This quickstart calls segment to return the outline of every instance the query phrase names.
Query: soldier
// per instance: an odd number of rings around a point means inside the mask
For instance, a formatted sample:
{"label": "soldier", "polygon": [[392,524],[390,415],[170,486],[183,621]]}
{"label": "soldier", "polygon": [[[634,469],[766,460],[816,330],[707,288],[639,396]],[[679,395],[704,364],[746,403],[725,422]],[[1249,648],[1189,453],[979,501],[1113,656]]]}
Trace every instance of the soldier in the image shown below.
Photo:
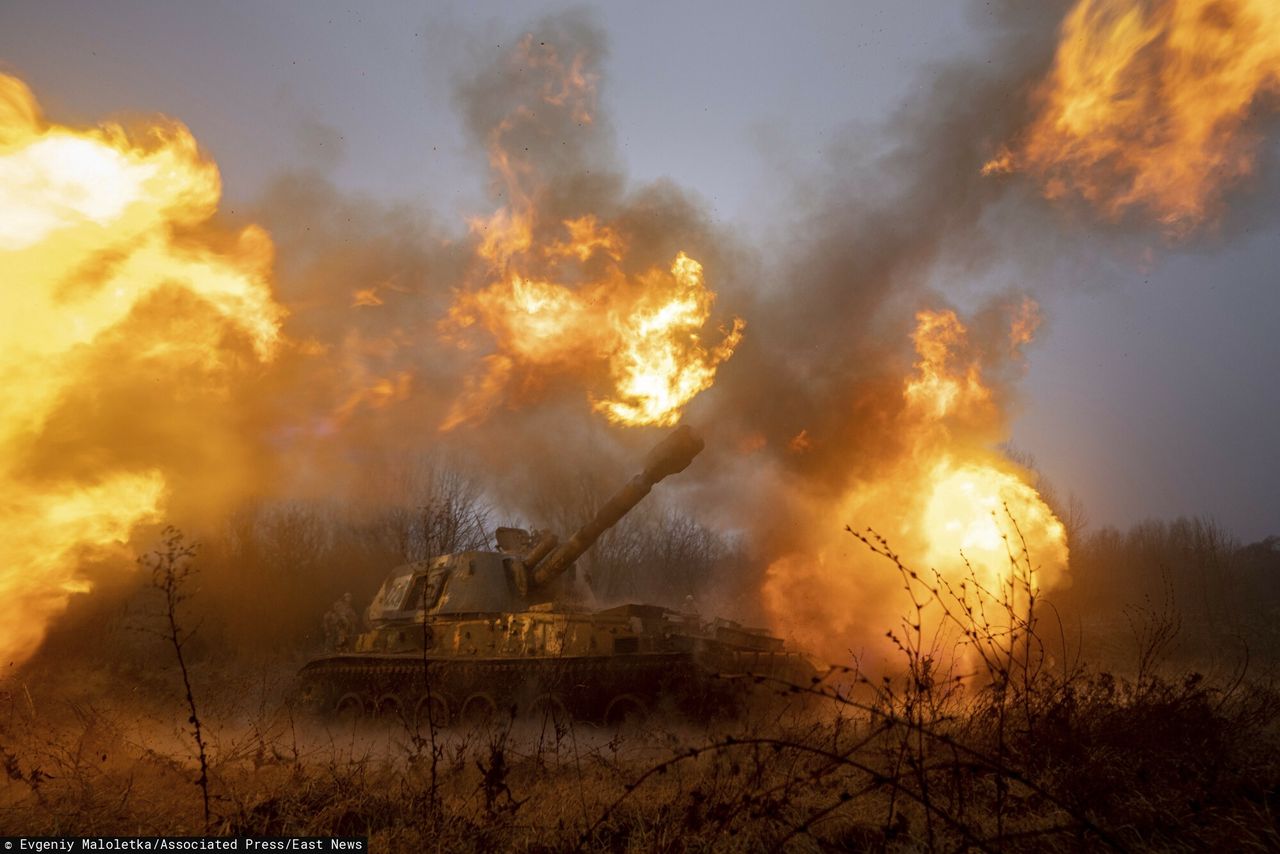
{"label": "soldier", "polygon": [[351,603],[351,594],[347,591],[324,616],[324,629],[327,648],[336,651],[342,651],[348,649],[352,638],[357,628],[359,617]]}

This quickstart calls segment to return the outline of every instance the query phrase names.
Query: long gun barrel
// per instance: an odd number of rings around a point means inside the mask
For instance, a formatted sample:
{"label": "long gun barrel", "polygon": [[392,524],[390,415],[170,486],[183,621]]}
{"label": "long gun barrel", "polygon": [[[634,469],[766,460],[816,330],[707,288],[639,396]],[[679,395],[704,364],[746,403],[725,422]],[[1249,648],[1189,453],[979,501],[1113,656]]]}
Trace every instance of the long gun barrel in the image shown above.
{"label": "long gun barrel", "polygon": [[666,477],[683,471],[703,449],[705,442],[689,427],[685,425],[678,428],[649,452],[645,459],[644,470],[633,478],[598,510],[594,517],[565,542],[540,561],[527,563],[530,588],[541,587],[561,574],[578,558],[591,547],[604,532],[613,526],[648,494],[654,485]]}

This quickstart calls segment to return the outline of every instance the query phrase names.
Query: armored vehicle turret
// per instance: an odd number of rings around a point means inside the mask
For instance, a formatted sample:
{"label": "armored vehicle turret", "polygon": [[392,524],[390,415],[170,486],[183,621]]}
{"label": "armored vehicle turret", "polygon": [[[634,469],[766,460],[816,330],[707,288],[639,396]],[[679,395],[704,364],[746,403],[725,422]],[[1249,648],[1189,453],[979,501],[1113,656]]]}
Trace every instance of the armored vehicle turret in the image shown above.
{"label": "armored vehicle turret", "polygon": [[599,537],[641,501],[658,482],[687,468],[704,444],[688,426],[678,428],[648,454],[641,471],[603,504],[589,521],[563,544],[553,533],[499,527],[495,536],[499,551],[465,551],[392,569],[367,611],[370,630],[356,636],[352,648],[313,659],[300,672],[303,696],[314,707],[350,715],[378,715],[439,724],[540,711],[611,723],[667,705],[697,717],[732,712],[754,675],[807,685],[816,671],[802,655],[785,650],[783,641],[762,630],[653,605],[632,604],[595,611],[571,602],[559,589],[562,577]]}

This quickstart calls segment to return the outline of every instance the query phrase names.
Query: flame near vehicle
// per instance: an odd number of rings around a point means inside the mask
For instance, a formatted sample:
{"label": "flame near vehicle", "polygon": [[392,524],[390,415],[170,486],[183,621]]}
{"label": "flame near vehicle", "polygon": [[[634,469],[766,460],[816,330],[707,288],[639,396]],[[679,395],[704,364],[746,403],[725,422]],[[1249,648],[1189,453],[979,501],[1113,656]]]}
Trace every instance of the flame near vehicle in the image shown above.
{"label": "flame near vehicle", "polygon": [[[358,358],[342,358],[344,377],[316,374],[348,350],[349,338],[327,343],[310,337],[290,343],[282,327],[288,312],[272,292],[273,242],[257,225],[230,230],[219,223],[220,173],[184,125],[162,117],[128,129],[110,123],[80,130],[46,122],[32,93],[17,78],[0,76],[0,272],[7,321],[0,330],[0,365],[7,393],[0,405],[0,485],[6,498],[0,529],[0,597],[6,617],[0,630],[0,660],[19,664],[30,656],[73,593],[88,591],[108,566],[130,565],[130,539],[142,526],[174,517],[177,505],[212,519],[259,488],[266,463],[311,456],[302,443],[333,438],[356,413],[407,401],[414,391],[413,370],[373,371]],[[526,115],[521,109],[493,132],[493,169],[511,191],[512,205],[472,224],[484,287],[457,289],[455,304],[439,324],[446,340],[466,346],[473,325],[493,335],[495,352],[483,358],[442,426],[480,418],[498,399],[516,406],[520,392],[558,377],[587,387],[592,409],[619,424],[673,425],[688,402],[708,385],[741,336],[741,320],[714,343],[702,340],[714,300],[699,262],[679,251],[663,266],[637,269],[626,261],[626,230],[586,215],[556,223],[560,237],[535,241],[546,226],[535,205],[541,183],[533,163],[507,153],[501,143]],[[540,93],[547,107],[587,124],[594,77],[575,63],[562,70],[552,48],[537,50],[525,39],[522,57],[564,78],[561,85]],[[326,388],[292,399],[310,408],[284,414],[270,408],[277,391],[318,384]],[[380,304],[376,291],[365,286],[348,310]],[[273,373],[285,348],[304,362]]]}
{"label": "flame near vehicle", "polygon": [[4,321],[0,328],[0,373],[6,391],[0,403],[0,491],[0,662],[22,663],[44,636],[47,621],[63,609],[70,594],[90,589],[82,568],[96,557],[120,551],[136,526],[161,518],[174,471],[200,469],[203,494],[214,498],[248,463],[237,449],[235,417],[221,406],[246,368],[274,358],[284,310],[273,300],[267,279],[273,247],[265,232],[253,226],[228,234],[211,225],[220,195],[219,174],[184,126],[161,119],[130,134],[116,124],[81,130],[46,123],[28,87],[13,77],[0,76],[0,273]]}
{"label": "flame near vehicle", "polygon": [[[130,562],[129,543],[143,527],[196,505],[212,520],[249,494],[285,457],[304,469],[309,483],[335,492],[316,448],[341,451],[344,430],[362,450],[393,435],[400,405],[424,400],[420,364],[429,361],[446,396],[430,420],[444,431],[479,422],[495,407],[516,408],[563,391],[587,402],[573,411],[623,426],[674,425],[730,358],[745,332],[741,318],[714,327],[715,241],[695,233],[698,214],[671,206],[677,193],[630,196],[559,153],[559,144],[585,145],[572,134],[593,124],[596,78],[588,61],[554,43],[526,37],[502,61],[501,78],[475,103],[502,108],[478,118],[502,203],[493,214],[472,220],[457,279],[423,285],[452,294],[428,341],[397,325],[412,313],[384,304],[417,282],[346,281],[326,333],[308,334],[299,317],[324,301],[295,300],[291,340],[272,282],[273,241],[256,225],[230,230],[219,221],[220,176],[185,127],[163,118],[127,132],[113,124],[77,130],[45,122],[24,84],[0,77],[0,259],[7,323],[0,331],[0,359],[8,393],[0,406],[0,485],[3,489],[0,652],[16,663],[29,657],[72,593],[89,589],[92,574]],[[917,318],[914,368],[892,392],[893,444],[873,466],[847,474],[838,502],[829,501],[830,471],[810,472],[773,515],[813,519],[814,528],[772,554],[763,593],[780,633],[794,633],[824,655],[844,656],[843,638],[886,612],[872,587],[886,576],[840,528],[845,523],[879,530],[911,565],[957,572],[963,555],[993,588],[1005,578],[1010,516],[1026,537],[1044,587],[1062,574],[1067,558],[1064,531],[1023,470],[995,449],[1004,436],[1003,399],[983,354],[954,311],[924,311]],[[825,437],[816,424],[798,428],[767,453],[819,457]],[[1008,317],[1006,351],[1015,354],[1032,340],[1038,318],[1029,301]],[[387,416],[385,429],[357,431],[353,422],[371,412]],[[743,423],[753,453],[766,447],[761,423]],[[494,430],[521,430],[518,419],[493,419]]]}
{"label": "flame near vehicle", "polygon": [[[508,140],[535,119],[523,104],[490,133],[490,165],[511,205],[473,222],[482,284],[460,291],[440,329],[444,335],[466,349],[476,345],[476,330],[482,330],[493,343],[441,425],[443,431],[483,418],[494,406],[514,396],[535,392],[555,376],[578,377],[587,386],[592,408],[618,424],[670,426],[678,422],[685,404],[712,384],[718,366],[729,358],[741,338],[745,323],[737,318],[711,342],[704,339],[716,295],[707,287],[702,264],[680,250],[665,267],[636,268],[626,257],[631,239],[622,222],[602,222],[593,213],[561,220],[539,211],[539,201],[554,191],[533,161]],[[542,89],[540,109],[562,112],[581,125],[592,123],[596,77],[584,72],[581,56],[565,64],[554,46],[525,37],[508,61],[545,72],[550,82]]]}
{"label": "flame near vehicle", "polygon": [[[1049,588],[1065,576],[1068,556],[1065,527],[1034,488],[1031,474],[996,451],[1006,420],[983,376],[983,367],[964,324],[953,311],[920,311],[913,338],[918,358],[912,374],[902,381],[900,405],[892,417],[896,446],[880,450],[874,477],[851,482],[833,508],[822,498],[810,513],[825,524],[811,531],[809,546],[774,561],[767,570],[763,598],[778,627],[835,661],[848,658],[850,639],[866,633],[869,602],[884,616],[873,628],[881,633],[909,609],[896,578],[867,549],[836,524],[837,520],[860,532],[869,528],[885,539],[906,567],[928,580],[935,569],[955,587],[974,580],[994,596],[1009,586],[1013,555],[1021,553],[1023,538],[1034,569],[1032,580],[1037,589]],[[1011,319],[1007,344],[1013,355],[1029,341],[1038,319],[1035,304],[1025,300]]]}
{"label": "flame near vehicle", "polygon": [[1280,5],[1268,0],[1079,0],[1064,22],[1053,68],[1034,94],[1035,118],[1021,136],[983,168],[987,174],[1021,170],[1039,178],[1044,195],[1052,199],[1079,196],[1096,206],[1113,220],[1135,209],[1155,218],[1173,236],[1184,234],[1214,214],[1223,190],[1252,172],[1261,136],[1249,130],[1248,119],[1263,97],[1280,93]]}

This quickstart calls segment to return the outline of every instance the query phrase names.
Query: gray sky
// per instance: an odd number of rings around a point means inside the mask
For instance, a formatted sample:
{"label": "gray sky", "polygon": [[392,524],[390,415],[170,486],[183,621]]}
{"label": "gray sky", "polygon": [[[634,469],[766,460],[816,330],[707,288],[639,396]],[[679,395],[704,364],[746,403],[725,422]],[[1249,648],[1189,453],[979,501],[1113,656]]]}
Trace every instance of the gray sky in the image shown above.
{"label": "gray sky", "polygon": [[[320,2],[209,3],[0,1],[0,65],[28,81],[53,119],[76,124],[120,113],[163,112],[186,122],[223,169],[227,208],[250,207],[272,177],[300,165],[319,167],[345,190],[432,209],[446,222],[487,210],[483,156],[467,146],[451,97],[453,79],[474,51],[495,50],[524,23],[564,3]],[[1060,491],[1078,493],[1096,525],[1186,514],[1211,514],[1247,540],[1280,532],[1280,382],[1280,295],[1273,261],[1280,230],[1273,218],[1234,242],[1202,241],[1194,251],[1162,248],[1154,265],[1123,257],[1105,258],[1045,288],[1034,282],[1010,283],[1039,293],[1049,325],[1030,357],[1014,441],[1033,455]],[[592,3],[611,42],[602,97],[632,181],[669,177],[703,200],[719,221],[759,238],[785,236],[795,181],[817,171],[836,134],[881,123],[917,92],[927,65],[949,57],[981,55],[981,12],[950,0],[834,3]]]}

